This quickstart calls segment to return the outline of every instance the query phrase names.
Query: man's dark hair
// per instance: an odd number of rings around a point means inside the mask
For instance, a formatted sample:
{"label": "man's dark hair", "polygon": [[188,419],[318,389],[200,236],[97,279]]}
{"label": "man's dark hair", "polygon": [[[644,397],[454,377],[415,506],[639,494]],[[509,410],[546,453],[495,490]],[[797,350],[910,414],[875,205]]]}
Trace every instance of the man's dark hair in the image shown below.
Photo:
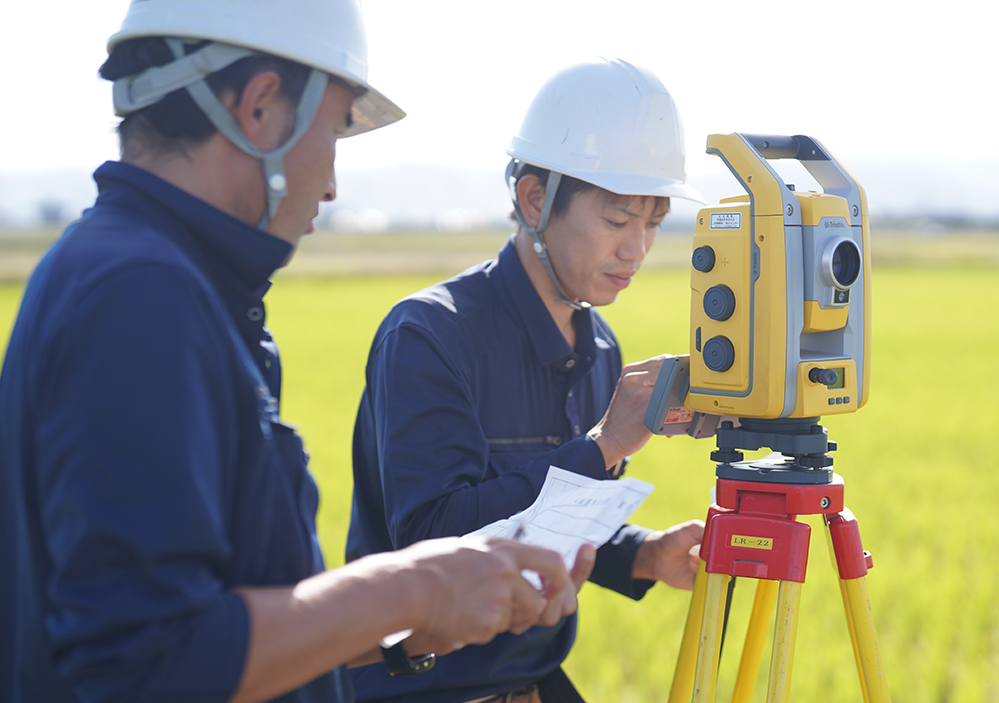
{"label": "man's dark hair", "polygon": [[[598,188],[597,186],[564,174],[560,181],[551,209],[550,217],[561,217],[568,208],[574,195]],[[517,184],[524,176],[533,175],[538,178],[542,186],[546,186],[550,171],[527,163],[521,165],[517,174],[516,180]]]}
{"label": "man's dark hair", "polygon": [[[573,198],[578,194],[599,188],[600,187],[590,183],[567,175],[562,175],[551,209],[550,217],[561,217],[567,210]],[[520,166],[516,176],[517,184],[525,175],[534,175],[539,179],[542,185],[546,185],[550,171],[527,163]],[[670,206],[669,197],[656,196],[657,200],[661,197],[665,201],[668,214]],[[511,214],[511,218],[516,220],[515,214]]]}
{"label": "man's dark hair", "polygon": [[[125,117],[117,127],[122,155],[130,144],[138,142],[144,147],[160,152],[183,152],[187,146],[199,143],[211,137],[217,130],[193,100],[185,89],[179,89],[165,96],[159,101]],[[298,103],[311,69],[299,63],[273,56],[250,56],[242,59],[208,77],[206,81],[217,97],[231,90],[239,97],[252,77],[264,71],[275,71],[281,79],[281,93],[293,105]],[[162,37],[140,37],[123,42],[116,46],[99,71],[100,77],[111,81],[140,73],[152,67],[166,65],[175,58]],[[203,47],[207,41],[187,47],[188,54]]]}

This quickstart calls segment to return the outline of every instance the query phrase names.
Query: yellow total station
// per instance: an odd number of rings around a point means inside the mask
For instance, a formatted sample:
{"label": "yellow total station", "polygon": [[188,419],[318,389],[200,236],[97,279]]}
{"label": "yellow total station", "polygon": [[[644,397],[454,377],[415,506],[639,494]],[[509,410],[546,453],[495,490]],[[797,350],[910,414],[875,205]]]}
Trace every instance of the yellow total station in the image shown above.
{"label": "yellow total station", "polygon": [[[693,411],[749,418],[798,418],[854,412],[868,400],[870,384],[870,255],[868,205],[863,188],[817,140],[806,136],[769,136],[735,133],[708,136],[707,152],[721,157],[747,193],[724,199],[716,206],[704,208],[697,215],[691,273],[691,338],[689,391],[685,405]],[[782,180],[767,160],[783,158],[799,160],[823,190],[799,192]]]}

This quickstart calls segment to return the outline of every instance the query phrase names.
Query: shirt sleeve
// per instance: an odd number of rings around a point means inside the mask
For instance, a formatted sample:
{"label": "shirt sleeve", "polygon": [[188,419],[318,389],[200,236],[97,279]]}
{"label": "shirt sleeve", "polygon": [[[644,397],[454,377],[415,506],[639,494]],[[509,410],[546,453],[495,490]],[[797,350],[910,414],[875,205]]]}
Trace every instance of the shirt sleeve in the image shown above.
{"label": "shirt sleeve", "polygon": [[74,302],[50,339],[43,341],[38,386],[37,501],[50,563],[46,625],[58,671],[73,687],[81,701],[225,701],[238,684],[248,643],[248,616],[242,599],[222,586],[231,549],[224,508],[234,486],[226,473],[238,446],[233,407],[233,376],[217,321],[207,313],[204,295],[185,272],[162,265],[149,265],[111,275]]}
{"label": "shirt sleeve", "polygon": [[592,437],[584,436],[508,468],[500,475],[490,475],[488,443],[469,390],[444,351],[420,329],[404,325],[386,333],[374,351],[369,365],[368,388],[371,397],[378,464],[390,537],[396,550],[422,539],[465,534],[528,507],[540,493],[550,465],[555,465],[598,479],[608,478],[602,454]]}
{"label": "shirt sleeve", "polygon": [[634,525],[627,524],[622,526],[612,538],[597,551],[597,558],[589,580],[594,583],[617,592],[635,600],[640,600],[655,583],[651,580],[632,578],[633,567],[638,548],[652,530]]}

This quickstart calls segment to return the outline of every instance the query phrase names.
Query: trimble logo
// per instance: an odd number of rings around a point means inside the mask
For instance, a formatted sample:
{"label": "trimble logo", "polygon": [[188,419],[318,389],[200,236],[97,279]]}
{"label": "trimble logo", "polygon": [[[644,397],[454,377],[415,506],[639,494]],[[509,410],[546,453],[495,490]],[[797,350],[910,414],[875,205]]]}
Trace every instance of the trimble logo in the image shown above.
{"label": "trimble logo", "polygon": [[823,224],[824,228],[843,228],[848,226],[845,221],[839,219],[833,220],[824,219]]}

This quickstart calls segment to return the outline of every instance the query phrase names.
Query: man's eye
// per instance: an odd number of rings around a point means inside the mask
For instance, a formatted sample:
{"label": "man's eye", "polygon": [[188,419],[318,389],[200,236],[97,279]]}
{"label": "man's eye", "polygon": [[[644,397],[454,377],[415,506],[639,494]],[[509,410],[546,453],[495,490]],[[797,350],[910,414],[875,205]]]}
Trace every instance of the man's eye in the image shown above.
{"label": "man's eye", "polygon": [[615,228],[621,228],[625,226],[626,222],[620,222],[607,219],[606,222],[610,225]]}

